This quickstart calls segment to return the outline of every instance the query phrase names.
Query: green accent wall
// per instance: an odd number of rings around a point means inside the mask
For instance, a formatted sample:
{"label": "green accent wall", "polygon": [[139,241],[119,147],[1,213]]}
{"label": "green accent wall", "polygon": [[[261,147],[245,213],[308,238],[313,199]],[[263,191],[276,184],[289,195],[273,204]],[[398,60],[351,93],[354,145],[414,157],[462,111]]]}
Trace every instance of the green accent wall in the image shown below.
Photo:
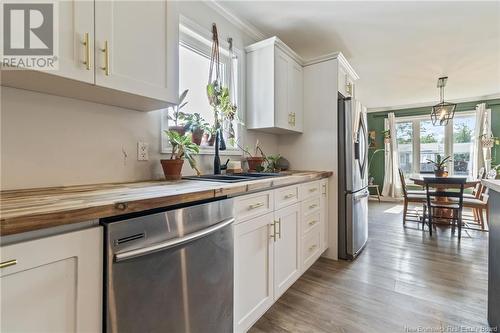
{"label": "green accent wall", "polygon": [[[384,148],[383,137],[381,133],[384,129],[384,122],[389,112],[394,112],[396,117],[413,116],[424,115],[428,114],[430,118],[431,107],[422,107],[418,108],[412,108],[378,112],[368,113],[367,118],[369,131],[376,131],[376,148],[369,148],[369,160],[377,148]],[[457,107],[456,112],[472,111],[477,104],[485,102],[487,106],[487,109],[491,109],[492,132],[495,137],[500,137],[500,99],[462,103],[458,104]],[[384,152],[379,152],[373,159],[369,173],[374,177],[374,184],[380,185],[380,189],[382,189],[385,165]],[[500,146],[495,146],[492,151],[492,165],[500,164]]]}

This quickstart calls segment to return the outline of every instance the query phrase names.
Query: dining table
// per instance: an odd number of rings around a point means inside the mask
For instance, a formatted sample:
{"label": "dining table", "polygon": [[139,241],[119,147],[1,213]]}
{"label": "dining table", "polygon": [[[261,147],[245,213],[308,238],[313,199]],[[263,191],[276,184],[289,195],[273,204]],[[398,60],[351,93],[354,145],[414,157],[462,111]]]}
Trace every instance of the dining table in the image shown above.
{"label": "dining table", "polygon": [[[451,224],[452,210],[448,209],[436,209],[433,213],[433,218],[440,223]],[[416,185],[422,186],[425,191],[425,178],[436,178],[434,175],[430,174],[428,175],[420,175],[410,176],[409,179]],[[478,179],[467,178],[463,188],[473,188],[480,184],[482,180]],[[460,185],[454,184],[450,184],[445,187],[441,186],[442,185],[437,186],[437,189],[453,189],[460,188]],[[437,197],[435,201],[440,201],[444,203],[448,202],[448,198],[444,197]],[[464,176],[447,176],[450,178],[464,178]],[[446,176],[442,178],[447,178]]]}

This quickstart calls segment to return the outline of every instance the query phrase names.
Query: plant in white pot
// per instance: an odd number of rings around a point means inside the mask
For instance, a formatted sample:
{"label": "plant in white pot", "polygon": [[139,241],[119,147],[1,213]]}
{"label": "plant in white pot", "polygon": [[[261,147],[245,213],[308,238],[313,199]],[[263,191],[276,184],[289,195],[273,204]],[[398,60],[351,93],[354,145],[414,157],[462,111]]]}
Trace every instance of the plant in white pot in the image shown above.
{"label": "plant in white pot", "polygon": [[166,180],[177,180],[181,179],[181,173],[184,160],[187,160],[192,168],[196,171],[198,175],[200,174],[194,156],[199,153],[199,147],[197,144],[193,143],[190,135],[181,135],[177,132],[172,130],[168,130],[164,132],[168,137],[169,142],[172,148],[170,159],[162,159],[161,163],[165,176]]}

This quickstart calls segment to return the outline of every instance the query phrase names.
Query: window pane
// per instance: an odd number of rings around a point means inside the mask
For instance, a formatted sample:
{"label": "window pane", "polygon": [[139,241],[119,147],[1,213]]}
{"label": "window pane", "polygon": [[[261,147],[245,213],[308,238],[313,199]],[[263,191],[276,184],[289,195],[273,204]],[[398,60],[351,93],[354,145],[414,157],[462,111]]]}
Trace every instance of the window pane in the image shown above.
{"label": "window pane", "polygon": [[412,174],[413,158],[413,133],[412,122],[400,122],[396,124],[396,137],[398,145],[400,167],[405,174]]}
{"label": "window pane", "polygon": [[468,176],[471,171],[471,158],[473,146],[473,133],[475,125],[475,116],[456,116],[453,120],[453,169],[455,175],[463,175]]}
{"label": "window pane", "polygon": [[213,124],[214,122],[214,116],[209,104],[206,92],[210,62],[209,57],[200,54],[189,49],[182,45],[179,45],[179,93],[183,92],[186,89],[190,89],[185,100],[189,103],[181,110],[186,113],[199,113],[208,123]]}
{"label": "window pane", "polygon": [[430,120],[421,120],[420,123],[420,173],[430,173],[434,171],[432,164],[428,164],[428,160],[435,160],[438,154],[444,158],[445,152],[445,126],[434,126]]}

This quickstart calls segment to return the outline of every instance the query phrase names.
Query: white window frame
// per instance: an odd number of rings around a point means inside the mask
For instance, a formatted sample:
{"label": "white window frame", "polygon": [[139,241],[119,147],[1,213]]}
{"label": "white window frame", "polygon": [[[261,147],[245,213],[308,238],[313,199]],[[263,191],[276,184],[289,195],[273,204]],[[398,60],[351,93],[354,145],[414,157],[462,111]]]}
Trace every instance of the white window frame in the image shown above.
{"label": "white window frame", "polygon": [[[210,57],[211,43],[211,31],[207,30],[191,20],[183,16],[180,16],[179,22],[179,44],[201,55]],[[238,92],[237,101],[238,103],[237,108],[238,118],[243,120],[244,110],[244,91],[245,73],[243,65],[243,51],[233,46],[233,52],[236,56],[238,60],[238,67],[237,69],[238,75],[236,84]],[[163,131],[168,130],[168,109],[161,110],[161,130],[160,134],[161,154],[171,154],[171,146]],[[220,38],[219,42],[220,46],[220,55],[225,61],[226,68],[229,68],[229,44]],[[244,155],[242,151],[236,147],[231,147],[227,144],[227,149],[219,152],[221,156],[239,156]],[[212,155],[216,152],[214,146],[200,146],[200,155]],[[242,137],[242,125],[236,121],[233,125],[235,129],[236,138]],[[224,74],[224,82],[229,82],[229,70],[226,70]],[[206,78],[208,81],[208,73],[206,73]]]}
{"label": "white window frame", "polygon": [[[396,123],[405,122],[412,122],[412,142],[413,146],[412,157],[412,174],[420,174],[420,121],[425,120],[430,120],[429,115],[421,115],[417,116],[410,116],[396,117]],[[453,146],[453,118],[445,127],[445,156],[451,156],[452,163],[454,163]],[[468,116],[475,116],[476,112],[473,110],[469,111],[459,112],[455,113],[455,117]],[[490,128],[487,129],[488,133],[491,133],[491,109],[486,109],[486,115]],[[385,123],[385,130],[388,130],[388,122],[386,118]],[[449,173],[452,176],[454,172],[454,168],[450,168]]]}

